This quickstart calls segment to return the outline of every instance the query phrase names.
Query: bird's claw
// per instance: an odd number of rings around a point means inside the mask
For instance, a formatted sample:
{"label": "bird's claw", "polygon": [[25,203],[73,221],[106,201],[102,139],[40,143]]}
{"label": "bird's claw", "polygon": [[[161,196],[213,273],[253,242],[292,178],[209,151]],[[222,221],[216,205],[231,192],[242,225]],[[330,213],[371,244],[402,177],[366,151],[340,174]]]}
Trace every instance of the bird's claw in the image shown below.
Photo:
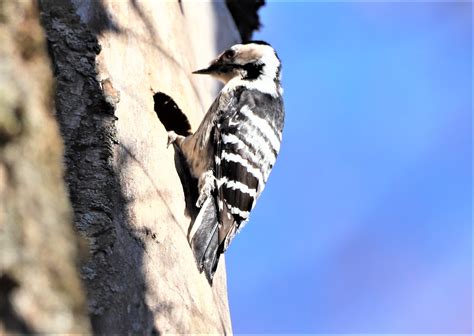
{"label": "bird's claw", "polygon": [[178,137],[178,135],[173,131],[169,131],[168,134],[167,148],[172,144],[175,142]]}

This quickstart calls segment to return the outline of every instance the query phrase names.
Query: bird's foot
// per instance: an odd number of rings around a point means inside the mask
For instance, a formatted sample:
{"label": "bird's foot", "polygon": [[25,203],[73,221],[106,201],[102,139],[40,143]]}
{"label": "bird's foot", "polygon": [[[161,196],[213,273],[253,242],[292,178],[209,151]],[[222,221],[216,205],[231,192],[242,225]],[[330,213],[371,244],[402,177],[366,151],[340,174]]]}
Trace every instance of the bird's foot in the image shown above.
{"label": "bird's foot", "polygon": [[176,142],[176,141],[180,136],[173,131],[169,131],[168,134],[167,148],[172,144]]}

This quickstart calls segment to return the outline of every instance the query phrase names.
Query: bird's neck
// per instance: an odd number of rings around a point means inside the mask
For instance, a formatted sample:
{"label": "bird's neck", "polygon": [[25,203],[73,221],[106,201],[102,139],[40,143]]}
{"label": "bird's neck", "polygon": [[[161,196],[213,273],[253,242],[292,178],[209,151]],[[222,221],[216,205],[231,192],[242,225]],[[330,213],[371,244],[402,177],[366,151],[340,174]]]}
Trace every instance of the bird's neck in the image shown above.
{"label": "bird's neck", "polygon": [[246,89],[255,90],[259,91],[263,93],[269,94],[274,97],[282,96],[282,89],[280,83],[279,78],[273,76],[269,76],[263,73],[254,78],[249,78],[248,74],[244,75],[237,76],[228,81],[224,86],[223,91],[230,92],[238,87],[245,87]]}

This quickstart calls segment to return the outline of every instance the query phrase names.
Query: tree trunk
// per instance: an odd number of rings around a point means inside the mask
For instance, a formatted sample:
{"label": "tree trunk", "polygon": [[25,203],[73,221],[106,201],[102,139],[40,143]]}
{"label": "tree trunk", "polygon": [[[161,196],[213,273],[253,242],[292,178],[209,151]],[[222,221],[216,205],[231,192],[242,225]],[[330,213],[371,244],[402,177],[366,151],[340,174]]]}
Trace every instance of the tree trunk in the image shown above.
{"label": "tree trunk", "polygon": [[[55,104],[57,116],[65,144],[66,179],[74,211],[76,228],[89,242],[90,256],[81,266],[82,277],[87,288],[89,309],[94,333],[232,333],[226,291],[225,264],[221,263],[212,287],[198,271],[187,238],[190,217],[185,214],[185,196],[175,167],[174,150],[166,148],[167,135],[165,127],[180,127],[186,120],[178,109],[166,109],[167,102],[152,99],[159,93],[169,96],[181,109],[195,130],[215,95],[216,84],[209,79],[192,77],[192,71],[207,64],[221,50],[239,41],[239,35],[224,3],[203,2],[199,3],[118,1],[45,1],[41,2],[42,20],[46,32],[56,80]],[[167,114],[172,124],[162,125],[156,114],[163,118]]]}
{"label": "tree trunk", "polygon": [[[131,334],[190,333],[232,333],[227,299],[225,265],[222,257],[212,287],[198,270],[187,237],[191,217],[195,216],[196,182],[172,148],[166,149],[167,129],[184,134],[197,127],[216,94],[217,84],[210,78],[192,76],[192,71],[205,66],[222,50],[249,37],[253,27],[258,27],[257,5],[250,1],[244,1],[247,5],[229,6],[231,15],[225,2],[77,0],[39,0],[39,11],[34,1],[0,1],[0,174],[0,333],[100,333]],[[239,23],[239,32],[232,18],[245,18],[248,4],[250,18]]]}
{"label": "tree trunk", "polygon": [[76,266],[79,240],[73,231],[72,213],[63,181],[63,148],[57,124],[52,113],[51,95],[53,90],[53,84],[43,31],[40,26],[37,8],[32,1],[0,1],[0,230],[0,333],[51,333],[55,332],[88,333],[90,329],[85,303],[85,298]]}

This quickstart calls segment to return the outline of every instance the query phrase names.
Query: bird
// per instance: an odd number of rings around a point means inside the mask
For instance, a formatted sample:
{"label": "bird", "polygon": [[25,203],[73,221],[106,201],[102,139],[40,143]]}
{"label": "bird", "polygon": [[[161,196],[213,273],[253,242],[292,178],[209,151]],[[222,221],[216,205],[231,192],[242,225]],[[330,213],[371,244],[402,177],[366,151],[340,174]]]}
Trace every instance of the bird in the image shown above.
{"label": "bird", "polygon": [[192,72],[195,74],[207,74],[219,80],[225,84],[205,115],[196,132],[187,136],[179,135],[172,131],[168,131],[168,147],[171,143],[184,157],[192,176],[198,180],[198,197],[196,205],[199,210],[189,231],[188,239],[200,272],[204,271],[207,279],[211,285],[218,263],[220,255],[225,252],[236,235],[249,220],[249,216],[265,186],[280,149],[285,115],[281,82],[281,61],[273,47],[265,41],[252,41],[234,45],[220,54],[206,68]]}

